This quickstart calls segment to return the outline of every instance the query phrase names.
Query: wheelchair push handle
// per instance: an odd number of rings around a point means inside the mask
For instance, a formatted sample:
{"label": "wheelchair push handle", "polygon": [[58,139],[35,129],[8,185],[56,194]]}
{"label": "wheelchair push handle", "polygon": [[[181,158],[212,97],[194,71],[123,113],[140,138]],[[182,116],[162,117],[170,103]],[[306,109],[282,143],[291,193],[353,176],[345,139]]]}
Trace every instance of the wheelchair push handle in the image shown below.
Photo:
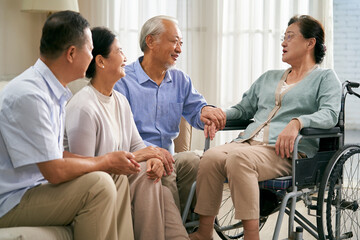
{"label": "wheelchair push handle", "polygon": [[347,81],[348,86],[351,88],[358,88],[360,85],[360,83],[356,82],[353,82]]}
{"label": "wheelchair push handle", "polygon": [[358,88],[360,85],[360,83],[356,82],[351,82],[347,80],[344,83],[345,86],[347,91],[350,95],[354,95],[360,98],[360,94],[359,94],[355,92],[354,92],[352,88]]}

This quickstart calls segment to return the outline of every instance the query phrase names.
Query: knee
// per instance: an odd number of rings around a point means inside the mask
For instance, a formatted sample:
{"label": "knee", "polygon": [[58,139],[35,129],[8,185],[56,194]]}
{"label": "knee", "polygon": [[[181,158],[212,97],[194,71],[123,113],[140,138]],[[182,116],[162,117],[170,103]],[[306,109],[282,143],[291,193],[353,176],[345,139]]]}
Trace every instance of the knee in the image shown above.
{"label": "knee", "polygon": [[[109,199],[109,201],[116,201],[117,194],[117,190],[113,179],[108,173],[97,171],[98,172],[93,172],[86,174],[86,179],[87,183],[91,186],[91,193],[95,195],[101,195],[101,197],[105,199]],[[124,184],[128,184],[126,176],[119,176],[119,178],[125,177],[124,178],[126,179],[122,179]]]}
{"label": "knee", "polygon": [[182,170],[192,171],[196,171],[197,172],[199,165],[200,158],[196,153],[188,151],[189,152],[184,152],[178,153],[174,156],[175,162],[175,167],[177,171]]}
{"label": "knee", "polygon": [[217,149],[211,149],[211,148],[205,152],[201,159],[199,168],[202,170],[207,171],[205,172],[211,171],[214,169],[218,169],[219,162],[221,157],[219,154]]}

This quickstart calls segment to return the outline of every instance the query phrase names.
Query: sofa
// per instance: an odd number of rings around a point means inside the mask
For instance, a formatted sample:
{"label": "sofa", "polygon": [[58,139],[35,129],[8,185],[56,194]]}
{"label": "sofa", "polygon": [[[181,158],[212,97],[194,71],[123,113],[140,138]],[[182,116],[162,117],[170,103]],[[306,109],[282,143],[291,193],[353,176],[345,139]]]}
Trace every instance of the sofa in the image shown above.
{"label": "sofa", "polygon": [[[52,226],[40,227],[42,226],[31,227],[21,226],[23,227],[0,228],[0,240],[65,240],[73,240],[73,232],[71,226]],[[175,144],[175,152],[179,152],[186,151],[190,150],[192,129],[185,119],[182,119],[180,125],[180,132],[178,138],[174,140]],[[75,93],[88,83],[86,79],[80,79],[72,82],[68,85],[73,94]],[[6,81],[0,81],[0,92],[7,83]]]}

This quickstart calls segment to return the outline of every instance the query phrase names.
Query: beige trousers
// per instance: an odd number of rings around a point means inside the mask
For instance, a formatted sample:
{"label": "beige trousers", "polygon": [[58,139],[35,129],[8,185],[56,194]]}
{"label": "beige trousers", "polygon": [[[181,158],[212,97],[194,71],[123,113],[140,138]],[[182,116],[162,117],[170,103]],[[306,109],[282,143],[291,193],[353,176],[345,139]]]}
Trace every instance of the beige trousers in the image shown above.
{"label": "beige trousers", "polygon": [[94,172],[86,174],[71,181],[56,185],[52,184],[43,184],[28,190],[23,197],[20,203],[0,219],[0,227],[23,226],[49,226],[68,225],[73,223],[74,229],[74,239],[95,239],[99,240],[134,239],[133,235],[130,206],[130,198],[128,180],[126,176],[119,176],[115,182],[113,180],[110,175],[104,172]]}
{"label": "beige trousers", "polygon": [[147,178],[146,171],[146,162],[141,162],[140,165],[141,171],[137,174],[133,174],[128,177],[129,180],[132,206],[132,210],[134,230],[135,240],[162,240],[169,239],[173,240],[188,239],[188,235],[182,223],[181,217],[173,199],[170,191],[159,182],[155,184],[152,180]]}
{"label": "beige trousers", "polygon": [[202,215],[211,216],[217,215],[219,210],[222,198],[223,184],[227,177],[235,210],[235,218],[245,220],[259,218],[259,191],[258,182],[290,174],[291,172],[291,160],[279,157],[275,152],[274,146],[267,146],[255,141],[243,142],[245,143],[234,142],[212,148],[205,152],[200,162],[197,180],[197,185],[196,189],[197,201],[195,212]]}
{"label": "beige trousers", "polygon": [[[201,157],[194,152],[189,151],[185,152],[181,152],[174,155],[175,164],[174,167],[174,172],[170,175],[162,178],[162,184],[168,188],[171,192],[175,201],[176,205],[180,211],[182,213],[186,204],[191,187],[193,183],[196,179],[199,166],[200,158]],[[192,204],[193,209],[194,208],[196,200],[194,197]]]}

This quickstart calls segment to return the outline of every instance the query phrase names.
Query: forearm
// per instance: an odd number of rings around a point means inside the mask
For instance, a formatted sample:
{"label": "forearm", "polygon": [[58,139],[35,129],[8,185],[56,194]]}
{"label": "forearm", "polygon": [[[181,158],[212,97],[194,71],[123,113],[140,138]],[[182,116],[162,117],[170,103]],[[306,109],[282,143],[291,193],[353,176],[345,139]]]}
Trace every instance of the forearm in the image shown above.
{"label": "forearm", "polygon": [[88,158],[90,157],[79,155],[80,154],[75,154],[68,151],[64,151],[63,154],[63,158]]}
{"label": "forearm", "polygon": [[[95,171],[108,171],[107,167],[106,162],[107,155],[93,158],[80,157],[82,158],[67,157],[60,159],[53,160],[37,164],[39,168],[45,179],[47,179],[50,183],[57,184],[69,181],[74,179],[87,173]],[[64,154],[69,156],[70,154]]]}

